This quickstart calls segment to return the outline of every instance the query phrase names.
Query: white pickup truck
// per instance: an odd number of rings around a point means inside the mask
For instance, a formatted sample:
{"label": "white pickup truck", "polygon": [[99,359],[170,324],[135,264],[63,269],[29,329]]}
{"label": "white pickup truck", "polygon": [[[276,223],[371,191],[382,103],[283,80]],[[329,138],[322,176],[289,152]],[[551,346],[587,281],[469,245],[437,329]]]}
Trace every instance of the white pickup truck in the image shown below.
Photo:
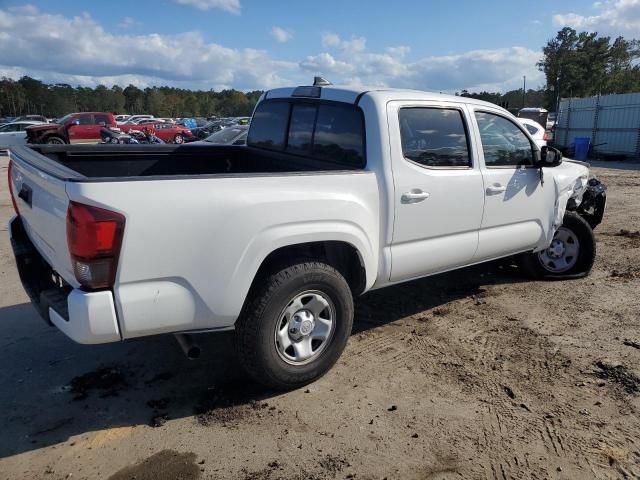
{"label": "white pickup truck", "polygon": [[24,146],[10,151],[9,183],[17,214],[9,228],[23,285],[43,317],[78,343],[104,343],[173,332],[187,352],[198,353],[190,334],[234,329],[239,359],[253,379],[275,388],[293,388],[317,379],[337,361],[349,337],[354,315],[353,296],[378,288],[515,254],[527,273],[538,278],[575,277],[588,274],[594,261],[595,245],[592,229],[603,217],[606,188],[590,176],[586,164],[563,160],[557,150],[539,147],[511,114],[495,105],[470,99],[408,90],[380,89],[368,90],[315,85],[271,90],[262,96],[254,112],[246,146],[170,145]]}

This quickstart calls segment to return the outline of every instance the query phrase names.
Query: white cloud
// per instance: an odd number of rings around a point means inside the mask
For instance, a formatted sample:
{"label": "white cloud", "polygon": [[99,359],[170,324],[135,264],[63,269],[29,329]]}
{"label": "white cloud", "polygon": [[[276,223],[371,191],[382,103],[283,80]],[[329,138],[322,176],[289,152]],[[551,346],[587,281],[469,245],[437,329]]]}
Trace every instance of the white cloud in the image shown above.
{"label": "white cloud", "polygon": [[520,47],[515,47],[490,50],[476,50],[456,55],[426,57],[412,62],[405,61],[404,57],[409,51],[408,47],[389,47],[384,54],[364,51],[355,52],[322,53],[306,57],[300,64],[300,68],[314,74],[320,74],[337,84],[342,79],[347,83],[356,85],[389,86],[452,92],[466,88],[470,90],[505,90],[517,88],[521,85],[523,75],[527,76],[528,83],[533,86],[543,83],[543,74],[534,66],[541,56],[540,52]]}
{"label": "white cloud", "polygon": [[592,7],[599,12],[594,15],[583,15],[576,13],[557,14],[552,17],[552,21],[555,26],[562,27],[568,26],[578,30],[596,31],[600,33],[616,36],[621,35],[629,35],[633,37],[639,36],[640,28],[640,0],[610,0],[602,2],[595,2]]}
{"label": "white cloud", "polygon": [[239,14],[241,10],[240,0],[174,0],[175,3],[194,7],[201,10],[220,9],[235,14]]}
{"label": "white cloud", "polygon": [[349,52],[358,52],[366,50],[366,38],[353,35],[350,40],[343,40],[338,34],[331,32],[326,32],[322,34],[322,45],[326,48],[334,48]]}
{"label": "white cloud", "polygon": [[[295,63],[277,60],[264,50],[230,48],[214,43],[207,43],[198,32],[189,32],[172,35],[153,34],[143,35],[115,35],[107,31],[91,17],[86,14],[70,18],[62,15],[45,14],[34,9],[25,13],[0,9],[0,68],[21,68],[45,80],[65,76],[89,84],[136,77],[139,84],[165,84],[209,89],[214,85],[244,89],[267,88],[285,83],[298,68]],[[105,45],[126,45],[126,55],[121,48],[104,48]]]}
{"label": "white cloud", "polygon": [[411,50],[409,46],[399,46],[395,47],[387,47],[386,52],[390,55],[395,56],[402,57],[406,56],[410,51]]}
{"label": "white cloud", "polygon": [[281,43],[285,43],[289,41],[293,38],[293,32],[289,31],[277,26],[273,26],[271,30],[270,34],[277,42]]}
{"label": "white cloud", "polygon": [[136,20],[131,17],[125,16],[122,20],[118,25],[119,28],[126,29],[131,28],[137,25],[140,25],[140,22]]}
{"label": "white cloud", "polygon": [[[245,90],[273,88],[279,86],[308,84],[314,74],[322,74],[336,84],[401,87],[450,92],[463,89],[507,90],[521,86],[522,75],[527,75],[527,84],[533,87],[544,82],[543,76],[534,65],[541,56],[540,52],[518,47],[487,50],[476,50],[453,55],[409,58],[410,48],[406,46],[392,46],[377,52],[367,50],[365,37],[352,35],[348,41],[333,33],[323,35],[324,51],[312,52],[296,60],[280,59],[263,49],[235,48],[208,42],[197,32],[140,35],[109,32],[87,13],[72,17],[43,13],[31,5],[12,9],[0,9],[0,74],[16,78],[23,75],[29,75],[47,82],[89,85],[133,84],[138,86],[167,85],[185,88],[208,89],[236,88]],[[126,56],[121,48],[104,48],[105,45],[126,45]]]}

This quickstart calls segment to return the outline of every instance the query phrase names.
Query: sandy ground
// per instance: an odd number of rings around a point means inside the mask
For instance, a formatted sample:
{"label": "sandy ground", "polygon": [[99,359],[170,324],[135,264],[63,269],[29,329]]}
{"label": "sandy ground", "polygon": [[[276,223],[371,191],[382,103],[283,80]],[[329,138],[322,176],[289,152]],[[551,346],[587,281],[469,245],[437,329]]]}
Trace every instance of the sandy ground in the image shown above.
{"label": "sandy ground", "polygon": [[[640,370],[640,239],[618,235],[621,229],[640,229],[640,169],[616,162],[594,171],[609,187],[609,203],[604,223],[597,229],[598,253],[594,272],[586,279],[552,283],[524,281],[510,262],[498,262],[370,293],[358,301],[355,330],[342,358],[331,372],[310,387],[278,395],[248,384],[236,366],[228,335],[207,337],[202,361],[187,362],[170,336],[102,346],[78,346],[55,329],[46,326],[30,305],[17,279],[5,226],[12,212],[4,179],[0,185],[0,393],[0,479],[129,478],[301,479],[348,478],[359,479],[542,478],[630,478],[640,476]],[[0,177],[6,178],[6,157],[1,157]]]}

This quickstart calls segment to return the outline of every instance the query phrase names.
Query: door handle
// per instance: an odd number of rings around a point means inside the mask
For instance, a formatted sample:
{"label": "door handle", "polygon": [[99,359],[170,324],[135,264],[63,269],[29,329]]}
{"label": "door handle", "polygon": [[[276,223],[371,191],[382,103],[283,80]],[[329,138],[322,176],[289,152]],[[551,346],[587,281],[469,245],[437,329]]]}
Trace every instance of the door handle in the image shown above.
{"label": "door handle", "polygon": [[492,195],[505,192],[506,191],[506,187],[502,185],[496,184],[491,186],[487,187],[486,192],[488,195]]}
{"label": "door handle", "polygon": [[413,191],[403,193],[401,197],[401,202],[406,204],[417,203],[429,198],[430,194],[418,189],[411,190]]}

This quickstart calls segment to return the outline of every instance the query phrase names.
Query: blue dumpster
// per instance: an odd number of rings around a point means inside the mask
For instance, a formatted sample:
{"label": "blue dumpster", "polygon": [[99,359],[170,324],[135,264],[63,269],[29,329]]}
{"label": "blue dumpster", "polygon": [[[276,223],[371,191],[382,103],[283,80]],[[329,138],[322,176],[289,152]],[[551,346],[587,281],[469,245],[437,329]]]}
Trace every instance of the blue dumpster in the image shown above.
{"label": "blue dumpster", "polygon": [[583,161],[588,159],[588,155],[590,143],[590,137],[575,137],[575,152],[574,159]]}

